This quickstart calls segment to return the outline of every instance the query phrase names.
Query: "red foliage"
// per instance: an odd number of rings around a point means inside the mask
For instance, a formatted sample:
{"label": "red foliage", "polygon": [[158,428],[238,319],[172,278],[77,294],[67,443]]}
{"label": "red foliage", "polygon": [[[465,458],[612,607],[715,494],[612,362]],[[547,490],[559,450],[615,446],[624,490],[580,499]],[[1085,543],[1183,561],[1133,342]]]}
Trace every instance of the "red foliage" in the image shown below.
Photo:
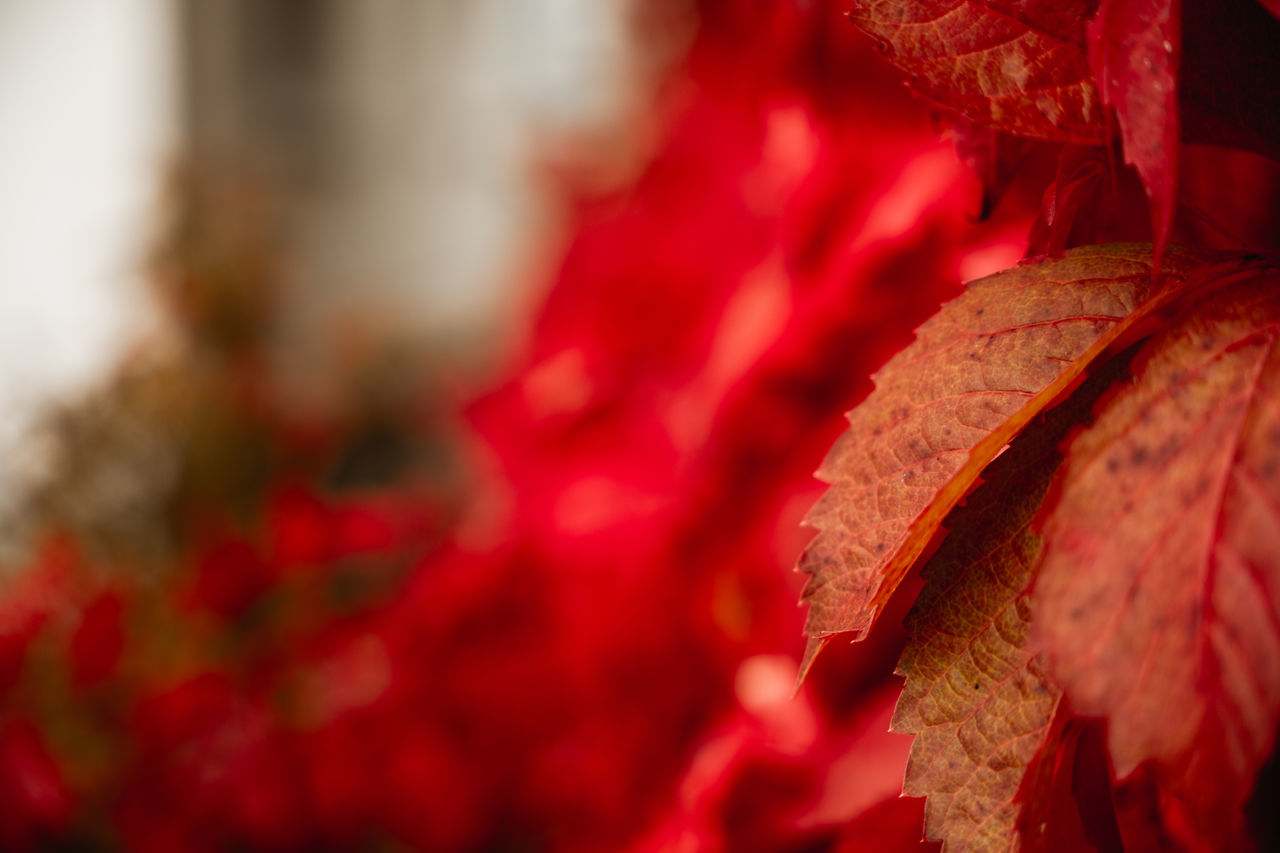
{"label": "red foliage", "polygon": [[[442,475],[344,485],[341,462],[365,441],[359,417],[300,425],[267,392],[251,335],[213,340],[226,356],[194,396],[192,447],[217,447],[169,508],[178,538],[162,567],[136,565],[70,529],[13,581],[0,601],[0,800],[0,841],[8,850],[84,842],[144,850],[377,848],[396,843],[423,850],[905,850],[922,848],[922,801],[899,798],[911,739],[887,731],[899,690],[890,672],[908,637],[899,624],[921,578],[908,570],[937,546],[932,534],[982,472],[976,463],[894,575],[865,644],[830,650],[792,700],[801,630],[798,520],[819,491],[810,476],[842,426],[835,415],[871,393],[871,376],[964,281],[1013,265],[1023,254],[1152,235],[1158,237],[1222,248],[1275,248],[1277,171],[1255,154],[1172,153],[1187,140],[1268,144],[1273,83],[1241,87],[1232,106],[1206,97],[1186,72],[1179,102],[1146,99],[1155,84],[1175,86],[1177,50],[1138,86],[1129,72],[1100,88],[1118,112],[1120,150],[1090,70],[1119,62],[1110,33],[1134,34],[1135,3],[1069,5],[964,3],[948,34],[982,41],[957,75],[947,73],[965,45],[922,38],[900,2],[872,3],[855,14],[938,105],[905,96],[896,73],[830,2],[705,2],[695,39],[654,103],[655,152],[635,181],[604,194],[572,196],[572,235],[522,351],[501,380],[463,406],[451,453],[469,463],[462,497]],[[1168,804],[1161,773],[1144,769],[1114,789],[1102,728],[1057,705],[1025,781],[999,787],[1031,802],[1008,822],[1029,847],[1160,843],[1193,837],[1150,816]],[[219,273],[193,268],[182,281],[200,296],[183,301],[194,334],[206,334],[218,315]],[[1048,38],[1061,63],[1036,70],[1062,91],[1040,92],[1025,42]],[[1044,377],[1048,391],[1019,428],[1092,367],[1086,362]],[[1022,63],[1009,91],[985,92],[993,56]],[[241,294],[259,314],[261,262],[241,257]],[[1161,5],[1159,24],[1138,34],[1148,53],[1178,16]],[[1142,271],[1124,279],[1139,294],[1153,285],[1149,251]],[[396,435],[428,431],[416,414],[399,413]],[[989,462],[1018,430],[991,430]],[[1243,60],[1219,60],[1214,79],[1231,79]],[[1264,39],[1253,57],[1265,68],[1276,52]],[[1187,33],[1183,68],[1204,48]],[[966,338],[974,348],[1016,328]],[[956,142],[937,138],[931,109]],[[1048,348],[1047,362],[1083,357]]]}

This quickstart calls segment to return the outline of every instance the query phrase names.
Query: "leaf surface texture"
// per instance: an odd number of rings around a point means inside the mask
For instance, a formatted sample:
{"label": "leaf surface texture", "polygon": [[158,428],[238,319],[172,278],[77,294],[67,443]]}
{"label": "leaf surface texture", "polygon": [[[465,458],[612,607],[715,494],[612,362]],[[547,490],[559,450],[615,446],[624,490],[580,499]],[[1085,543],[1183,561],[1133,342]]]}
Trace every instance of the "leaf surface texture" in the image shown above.
{"label": "leaf surface texture", "polygon": [[971,487],[982,470],[1030,420],[1065,392],[1100,354],[1185,288],[1188,276],[1205,259],[1193,251],[1171,248],[1158,284],[1152,284],[1148,245],[1127,244],[1081,248],[977,281],[920,328],[914,342],[888,362],[875,377],[875,391],[849,415],[850,427],[830,451],[817,475],[832,486],[805,520],[820,531],[800,560],[800,569],[810,574],[803,600],[808,603],[806,667],[828,637],[846,631],[863,638],[914,562],[927,547],[945,516]]}
{"label": "leaf surface texture", "polygon": [[866,0],[850,13],[850,20],[877,40],[888,59],[910,75],[917,89],[973,120],[1019,136],[1050,140],[1090,143],[1105,142],[1106,126],[1102,103],[1092,76],[1085,47],[1085,25],[1094,5],[1086,0],[1070,0],[1064,3],[952,0],[908,2],[901,0]]}
{"label": "leaf surface texture", "polygon": [[1217,293],[1147,345],[1133,382],[1122,387],[1100,414],[1096,425],[1076,438],[1063,469],[1059,497],[1045,523],[1045,548],[1034,591],[1037,646],[1047,653],[1051,673],[1080,713],[1107,718],[1109,746],[1116,772],[1123,778],[1150,761],[1167,802],[1165,819],[1171,833],[1192,848],[1243,827],[1233,826],[1272,747],[1280,712],[1280,275],[1265,271]]}

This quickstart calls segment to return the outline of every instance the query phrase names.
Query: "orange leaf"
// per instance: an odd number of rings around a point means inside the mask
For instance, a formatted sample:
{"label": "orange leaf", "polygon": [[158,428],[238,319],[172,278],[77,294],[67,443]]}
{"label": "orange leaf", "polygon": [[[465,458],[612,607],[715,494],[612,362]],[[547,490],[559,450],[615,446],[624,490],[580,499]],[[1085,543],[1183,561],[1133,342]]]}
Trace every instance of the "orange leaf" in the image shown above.
{"label": "orange leaf", "polygon": [[1153,762],[1167,832],[1190,847],[1214,846],[1242,832],[1241,809],[1272,747],[1280,714],[1280,272],[1266,270],[1215,294],[1145,348],[1135,378],[1110,400],[1094,425],[1074,442],[1063,468],[1059,500],[1045,524],[1045,549],[1034,588],[1037,647],[1047,651],[1050,671],[1079,713],[1107,717],[1109,746],[1117,775],[1128,776],[1145,762]]}
{"label": "orange leaf", "polygon": [[925,838],[943,842],[943,851],[1007,850],[1016,847],[1022,802],[1014,800],[1020,790],[1038,802],[1049,795],[1045,790],[1026,791],[1028,769],[1053,735],[1051,725],[1062,692],[1045,678],[1042,665],[1027,649],[1030,616],[1026,594],[1042,543],[1031,525],[1061,459],[1058,447],[1069,431],[1086,418],[1098,396],[1121,373],[1122,365],[1109,363],[1041,423],[1029,428],[984,473],[984,483],[945,522],[950,534],[923,571],[925,585],[906,623],[910,636],[897,671],[907,679],[893,719],[893,730],[915,734],[906,774],[904,794],[927,797]]}
{"label": "orange leaf", "polygon": [[874,393],[849,415],[850,429],[836,442],[817,474],[832,486],[805,519],[820,531],[801,558],[799,569],[810,574],[802,599],[810,605],[805,629],[810,638],[802,673],[829,636],[847,631],[863,639],[897,587],[933,537],[945,516],[976,481],[979,474],[1026,424],[1072,386],[1095,359],[1187,288],[1189,275],[1216,254],[1170,247],[1159,284],[1152,285],[1148,245],[1088,246],[977,281],[918,330],[916,340],[877,373]]}
{"label": "orange leaf", "polygon": [[915,86],[929,96],[973,120],[1019,136],[1080,143],[1104,143],[1108,137],[1105,114],[1090,70],[1085,45],[1085,25],[1095,4],[1089,0],[1069,0],[1063,3],[954,0],[864,0],[848,16],[858,27],[875,38],[888,59],[911,76]]}

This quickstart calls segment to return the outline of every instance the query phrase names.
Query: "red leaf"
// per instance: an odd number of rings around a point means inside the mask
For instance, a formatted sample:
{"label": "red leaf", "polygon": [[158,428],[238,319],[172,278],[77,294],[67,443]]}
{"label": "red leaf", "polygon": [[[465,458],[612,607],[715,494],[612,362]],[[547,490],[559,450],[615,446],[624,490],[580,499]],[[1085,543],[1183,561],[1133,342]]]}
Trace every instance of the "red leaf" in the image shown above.
{"label": "red leaf", "polygon": [[1115,106],[1124,146],[1125,159],[1140,173],[1152,204],[1153,230],[1157,265],[1170,231],[1175,204],[1181,136],[1178,103],[1178,69],[1181,56],[1181,34],[1178,2],[1174,0],[1103,0],[1088,28],[1090,61],[1105,103]]}
{"label": "red leaf", "polygon": [[[1071,246],[1091,243],[1096,221],[1099,188],[1105,176],[1105,165],[1098,149],[1078,146],[1065,146],[1059,155],[1057,171],[1054,181],[1045,192],[1040,216],[1034,224],[1029,238],[1030,250],[1036,253],[1058,253]],[[1077,231],[1085,231],[1086,234],[1077,238]]]}
{"label": "red leaf", "polygon": [[[1026,853],[1073,853],[1080,850],[1095,850],[1101,853],[1121,853],[1125,848],[1112,799],[1112,782],[1104,735],[1098,723],[1078,718],[1063,701],[1058,707],[1043,746],[1028,769],[1015,801],[1022,805],[1019,820],[1020,849]],[[1130,853],[1146,848],[1136,847]]]}
{"label": "red leaf", "polygon": [[[1210,3],[1199,0],[1079,0],[1064,5],[1032,0],[933,0],[911,4],[901,0],[869,0],[849,15],[924,94],[993,133],[1094,145],[1109,144],[1111,132],[1105,105],[1114,105],[1126,161],[1137,169],[1150,202],[1157,262],[1171,231],[1177,206],[1182,140],[1240,148],[1280,160],[1280,89],[1273,84],[1280,75],[1280,23],[1253,2]],[[1013,168],[1017,157],[975,150],[971,140],[962,137],[961,156],[976,164],[991,190],[997,177]],[[969,133],[980,145],[982,135]]]}
{"label": "red leaf", "polygon": [[1045,525],[1045,550],[1033,594],[1039,647],[1048,651],[1051,673],[1080,713],[1107,717],[1110,750],[1118,776],[1126,777],[1146,761],[1154,763],[1167,832],[1191,847],[1242,834],[1241,812],[1257,773],[1271,751],[1280,714],[1280,292],[1277,272],[1265,271],[1218,294],[1151,343],[1142,356],[1135,381],[1110,400],[1095,425],[1073,443],[1061,479],[1061,497]]}
{"label": "red leaf", "polygon": [[1061,693],[1044,678],[1041,666],[1025,648],[1029,614],[1023,595],[1029,578],[1028,554],[1038,551],[1038,538],[1027,529],[1054,466],[1041,463],[1028,481],[1036,483],[1028,496],[1007,494],[1002,488],[978,492],[990,496],[972,511],[962,511],[959,527],[926,569],[928,582],[908,625],[913,634],[897,670],[908,678],[893,721],[893,730],[916,734],[903,788],[905,795],[926,796],[925,838],[943,842],[943,851],[1006,849],[1015,837],[1020,807],[1013,802],[1029,763],[1043,746]]}
{"label": "red leaf", "polygon": [[856,25],[875,38],[888,59],[910,75],[917,89],[973,120],[1019,136],[1060,141],[1099,143],[1106,141],[1106,120],[1085,54],[1084,24],[1094,9],[1092,0],[1070,0],[1064,3],[1014,2],[1007,0],[927,0],[918,3],[899,0],[867,0],[848,15]]}
{"label": "red leaf", "polygon": [[916,559],[923,553],[944,518],[976,480],[980,472],[1028,422],[1065,392],[1100,354],[1176,294],[1197,265],[1197,254],[1181,249],[1169,252],[1161,286],[1152,285],[1148,246],[1120,245],[1073,250],[1062,257],[1011,269],[971,284],[967,291],[919,329],[914,343],[894,357],[875,377],[877,389],[849,415],[850,428],[831,450],[817,475],[832,485],[805,520],[820,531],[801,559],[799,569],[812,575],[803,592],[808,605],[806,666],[829,637],[846,631],[864,637]]}
{"label": "red leaf", "polygon": [[1053,752],[1062,736],[1061,725],[1050,726],[1056,712],[1061,717],[1060,690],[1045,678],[1042,663],[1026,648],[1031,616],[1025,596],[1041,541],[1031,525],[1061,459],[1057,446],[1087,414],[1100,393],[1116,378],[1120,366],[1112,364],[1094,376],[1043,422],[1028,429],[984,473],[984,483],[947,519],[948,537],[922,572],[926,583],[906,623],[911,637],[897,669],[907,679],[893,719],[893,730],[916,734],[907,770],[903,793],[927,797],[925,837],[943,842],[944,851],[1009,849],[1016,843],[1024,799],[1043,810],[1050,799],[1052,778],[1032,769],[1042,754]]}

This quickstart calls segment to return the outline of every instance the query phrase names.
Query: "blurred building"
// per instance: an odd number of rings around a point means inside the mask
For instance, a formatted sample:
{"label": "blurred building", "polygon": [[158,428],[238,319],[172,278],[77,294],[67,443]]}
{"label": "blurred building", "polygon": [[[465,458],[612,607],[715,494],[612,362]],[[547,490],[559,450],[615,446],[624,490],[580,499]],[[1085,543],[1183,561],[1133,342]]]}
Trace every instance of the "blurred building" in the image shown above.
{"label": "blurred building", "polygon": [[223,3],[184,3],[181,18],[184,66],[183,129],[191,160],[199,171],[259,176],[283,197],[288,276],[297,283],[286,339],[313,364],[316,342],[334,322],[358,317],[393,326],[392,335],[458,348],[494,332],[494,308],[530,254],[547,236],[548,209],[529,181],[533,141],[615,119],[630,77],[620,2],[568,0],[382,0],[370,3],[329,0],[237,0]]}
{"label": "blurred building", "polygon": [[104,377],[149,325],[144,264],[164,218],[174,213],[157,201],[176,166],[190,179],[251,185],[276,215],[271,236],[280,246],[287,323],[279,331],[281,364],[302,399],[322,394],[337,336],[366,334],[385,346],[425,347],[433,357],[468,363],[492,344],[512,282],[523,277],[553,218],[530,176],[535,140],[612,122],[625,106],[630,74],[621,0],[230,0],[116,0],[100,4],[7,0],[0,4],[0,407],[0,468],[23,468],[25,451],[8,451],[44,406]]}

